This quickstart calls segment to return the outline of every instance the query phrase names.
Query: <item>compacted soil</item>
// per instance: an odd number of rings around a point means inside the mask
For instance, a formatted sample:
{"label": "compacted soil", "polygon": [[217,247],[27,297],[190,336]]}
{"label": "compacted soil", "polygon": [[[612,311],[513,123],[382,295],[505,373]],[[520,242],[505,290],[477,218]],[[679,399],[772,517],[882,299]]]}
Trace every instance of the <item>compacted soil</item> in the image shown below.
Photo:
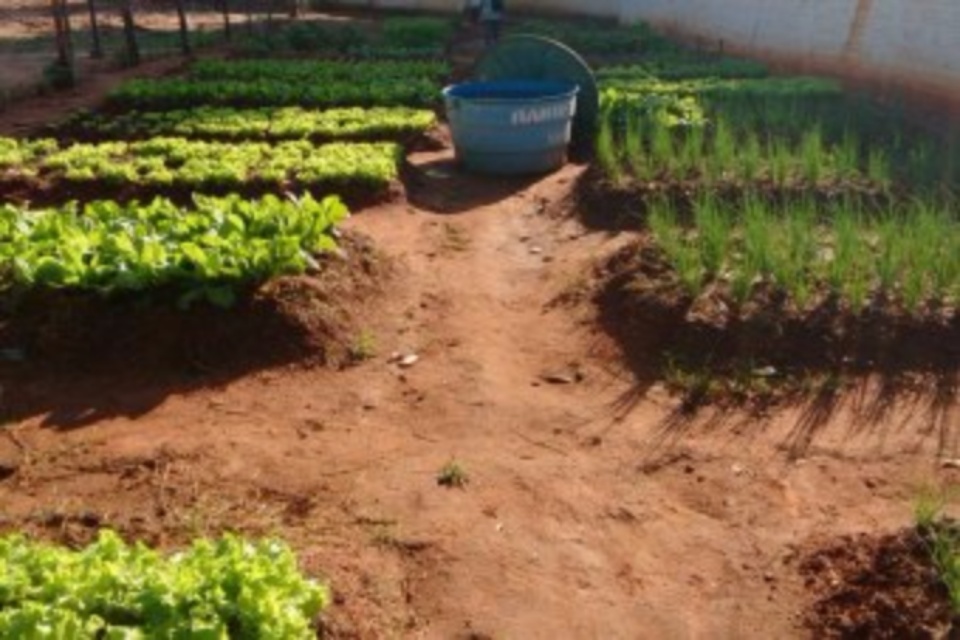
{"label": "compacted soil", "polygon": [[[828,622],[841,617],[826,600],[845,578],[824,576],[854,562],[830,551],[840,544],[869,546],[911,524],[913,500],[923,486],[956,480],[958,411],[954,399],[917,389],[894,392],[868,376],[840,393],[803,398],[763,413],[733,408],[688,411],[654,378],[642,378],[598,320],[596,267],[634,238],[584,228],[572,208],[574,186],[586,167],[574,163],[551,175],[533,179],[493,179],[462,174],[447,150],[413,154],[405,198],[362,211],[348,221],[347,259],[361,249],[372,282],[352,283],[334,337],[348,357],[328,362],[269,358],[273,337],[235,343],[251,357],[201,359],[200,364],[156,357],[142,339],[132,352],[103,340],[104,357],[80,361],[7,349],[0,360],[1,407],[8,423],[0,432],[0,525],[79,545],[103,525],[166,547],[231,528],[253,535],[281,534],[297,548],[309,573],[331,581],[336,599],[323,622],[324,633],[336,638],[739,638],[863,637]],[[37,116],[27,107],[2,115],[2,131]],[[219,355],[232,351],[210,318]],[[334,269],[325,296],[345,276]],[[95,101],[102,82],[77,99]],[[443,468],[460,483],[438,484]]]}

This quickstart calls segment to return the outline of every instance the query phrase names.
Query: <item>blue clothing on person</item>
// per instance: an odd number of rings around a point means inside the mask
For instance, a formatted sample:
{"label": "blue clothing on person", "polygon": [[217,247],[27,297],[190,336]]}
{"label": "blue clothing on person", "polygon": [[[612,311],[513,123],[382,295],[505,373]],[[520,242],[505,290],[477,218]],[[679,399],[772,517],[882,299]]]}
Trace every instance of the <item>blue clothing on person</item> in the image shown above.
{"label": "blue clothing on person", "polygon": [[484,33],[485,43],[489,45],[495,42],[499,39],[501,25],[504,13],[504,4],[503,0],[482,0],[480,12],[480,20],[484,27]]}

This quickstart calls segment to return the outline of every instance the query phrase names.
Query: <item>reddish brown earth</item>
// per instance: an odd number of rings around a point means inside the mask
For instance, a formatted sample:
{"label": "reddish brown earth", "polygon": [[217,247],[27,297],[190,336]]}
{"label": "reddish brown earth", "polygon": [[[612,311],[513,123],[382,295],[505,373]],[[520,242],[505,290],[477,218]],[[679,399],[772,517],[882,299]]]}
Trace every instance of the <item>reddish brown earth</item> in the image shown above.
{"label": "reddish brown earth", "polygon": [[900,532],[879,536],[847,536],[832,546],[816,551],[800,563],[800,570],[807,578],[807,584],[819,596],[809,611],[808,623],[813,636],[821,638],[929,638],[956,637],[956,631],[945,586],[940,580],[931,560],[931,541],[928,535],[915,529],[906,529]]}
{"label": "reddish brown earth", "polygon": [[[370,358],[344,370],[288,364],[248,368],[236,376],[148,369],[136,361],[86,374],[44,362],[0,363],[4,412],[12,418],[0,434],[0,526],[77,543],[103,525],[166,546],[225,529],[284,536],[296,546],[309,573],[329,579],[337,596],[324,624],[333,638],[795,638],[811,636],[808,611],[822,594],[807,588],[815,567],[803,575],[798,565],[814,550],[833,545],[837,536],[896,531],[911,521],[911,502],[923,484],[956,481],[958,472],[940,461],[960,457],[956,402],[943,403],[922,390],[890,397],[871,379],[825,402],[816,396],[762,415],[731,408],[684,414],[659,382],[639,384],[611,338],[598,327],[594,305],[556,302],[591,287],[594,267],[634,237],[585,230],[569,210],[571,190],[584,167],[574,165],[535,181],[488,179],[460,174],[447,151],[415,154],[407,201],[362,211],[345,226],[372,238],[392,272],[354,314],[357,348]],[[438,486],[437,472],[456,460],[470,478],[463,489]],[[408,370],[390,361],[394,351],[420,356]],[[558,375],[572,382],[552,385],[543,378]]]}

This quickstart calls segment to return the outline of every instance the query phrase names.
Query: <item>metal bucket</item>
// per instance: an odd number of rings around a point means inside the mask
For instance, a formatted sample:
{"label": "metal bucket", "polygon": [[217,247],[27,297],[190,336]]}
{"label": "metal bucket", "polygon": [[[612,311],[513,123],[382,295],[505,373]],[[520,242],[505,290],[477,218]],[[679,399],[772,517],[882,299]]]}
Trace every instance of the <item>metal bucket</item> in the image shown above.
{"label": "metal bucket", "polygon": [[571,124],[576,111],[577,85],[565,82],[511,80],[467,83],[447,87],[443,92],[457,159],[470,171],[494,174],[527,174],[548,172],[564,165],[571,136]]}

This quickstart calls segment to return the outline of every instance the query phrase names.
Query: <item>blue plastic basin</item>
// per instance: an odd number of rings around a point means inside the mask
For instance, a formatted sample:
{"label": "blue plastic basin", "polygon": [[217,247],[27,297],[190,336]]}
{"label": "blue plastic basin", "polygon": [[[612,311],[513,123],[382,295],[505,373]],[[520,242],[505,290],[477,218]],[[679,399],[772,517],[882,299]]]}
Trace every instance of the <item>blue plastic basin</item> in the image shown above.
{"label": "blue plastic basin", "polygon": [[576,98],[579,88],[574,84],[550,81],[519,81],[474,82],[450,86],[443,90],[447,113],[457,158],[468,170],[494,174],[526,174],[547,172],[564,165],[571,136],[571,124],[576,111]]}

